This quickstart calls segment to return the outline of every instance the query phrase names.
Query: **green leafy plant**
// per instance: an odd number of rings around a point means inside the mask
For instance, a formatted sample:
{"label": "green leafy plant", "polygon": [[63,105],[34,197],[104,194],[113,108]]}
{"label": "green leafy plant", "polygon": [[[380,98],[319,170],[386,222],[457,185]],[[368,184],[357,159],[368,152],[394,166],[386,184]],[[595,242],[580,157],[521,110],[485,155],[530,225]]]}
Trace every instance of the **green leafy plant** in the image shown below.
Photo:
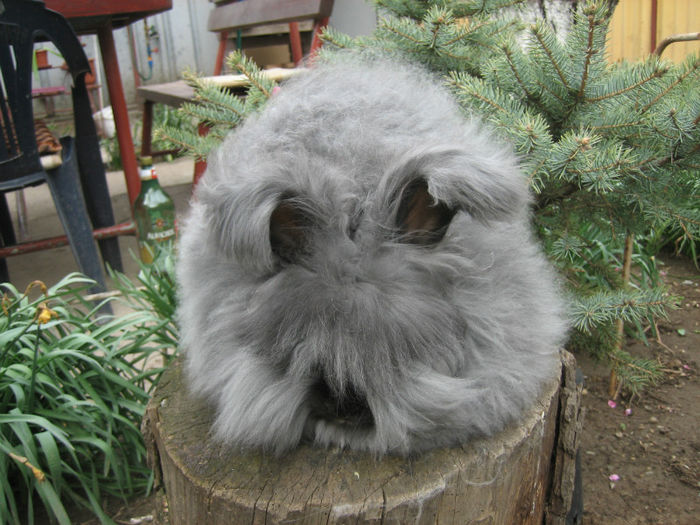
{"label": "green leafy plant", "polygon": [[[42,505],[50,517],[62,525],[71,523],[65,505],[87,507],[104,523],[113,523],[102,507],[106,496],[125,499],[149,491],[153,474],[146,464],[146,451],[139,425],[149,396],[174,348],[177,334],[173,319],[175,297],[168,266],[143,267],[136,284],[119,275],[119,285],[126,300],[139,308],[119,318],[99,314],[100,302],[84,293],[95,283],[80,275],[71,274],[50,288],[39,282],[32,283],[24,293],[5,283],[0,320],[0,524],[35,523],[35,508]],[[161,357],[161,366],[147,366],[156,356]]]}

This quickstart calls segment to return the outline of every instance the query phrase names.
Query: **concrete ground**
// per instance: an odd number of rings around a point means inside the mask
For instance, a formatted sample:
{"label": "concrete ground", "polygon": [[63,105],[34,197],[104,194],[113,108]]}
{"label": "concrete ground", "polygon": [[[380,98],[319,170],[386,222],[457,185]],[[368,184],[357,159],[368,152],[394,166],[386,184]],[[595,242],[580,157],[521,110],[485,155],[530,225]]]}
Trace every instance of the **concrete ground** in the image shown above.
{"label": "concrete ground", "polygon": [[[10,280],[17,289],[22,290],[32,281],[40,280],[50,286],[68,274],[79,270],[68,245],[57,248],[7,258]],[[36,240],[61,235],[65,233],[59,220],[47,184],[34,187],[26,188],[24,192],[27,208],[27,228],[28,240]],[[168,163],[157,163],[155,167],[161,184],[174,201],[178,218],[182,217],[187,211],[192,188],[193,160],[188,158],[181,158]],[[122,171],[107,173],[108,183],[112,200],[115,217],[118,223],[130,219],[130,208],[127,196],[124,175]],[[135,236],[120,236],[119,241],[125,274],[132,277],[138,273],[138,266],[134,258],[138,252]],[[8,192],[7,197],[15,226],[17,222],[15,195]]]}

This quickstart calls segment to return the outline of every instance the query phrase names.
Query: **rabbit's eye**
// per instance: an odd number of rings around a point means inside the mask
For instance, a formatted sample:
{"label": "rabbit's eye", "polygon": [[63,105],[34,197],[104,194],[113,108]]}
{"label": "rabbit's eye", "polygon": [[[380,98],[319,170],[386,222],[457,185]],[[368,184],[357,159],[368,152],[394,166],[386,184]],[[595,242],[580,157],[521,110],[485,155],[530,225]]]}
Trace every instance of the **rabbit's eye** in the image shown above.
{"label": "rabbit's eye", "polygon": [[277,206],[270,217],[270,240],[272,252],[285,262],[294,263],[310,251],[309,233],[313,223],[313,219],[310,213],[299,203],[293,200],[283,200]]}
{"label": "rabbit's eye", "polygon": [[437,243],[443,238],[456,211],[441,202],[437,201],[429,194],[427,182],[423,179],[417,179],[406,187],[402,192],[396,216],[396,226],[400,234],[399,241],[421,245],[429,245]]}

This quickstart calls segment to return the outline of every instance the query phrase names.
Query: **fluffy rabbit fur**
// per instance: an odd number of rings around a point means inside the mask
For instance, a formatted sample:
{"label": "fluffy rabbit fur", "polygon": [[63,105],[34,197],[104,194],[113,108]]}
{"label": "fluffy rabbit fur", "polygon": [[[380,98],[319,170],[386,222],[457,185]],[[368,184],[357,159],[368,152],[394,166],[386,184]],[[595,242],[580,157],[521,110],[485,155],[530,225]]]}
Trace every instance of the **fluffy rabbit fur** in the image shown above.
{"label": "fluffy rabbit fur", "polygon": [[237,447],[262,447],[280,454],[307,439],[321,446],[349,447],[378,454],[407,454],[496,433],[534,402],[543,381],[557,376],[559,347],[567,330],[555,278],[530,231],[528,186],[512,152],[463,116],[449,94],[425,71],[378,60],[364,61],[346,59],[319,66],[285,84],[262,111],[231,133],[209,160],[209,168],[199,184],[181,240],[178,273],[180,288],[179,317],[189,385],[194,394],[205,396],[215,408],[214,436]]}

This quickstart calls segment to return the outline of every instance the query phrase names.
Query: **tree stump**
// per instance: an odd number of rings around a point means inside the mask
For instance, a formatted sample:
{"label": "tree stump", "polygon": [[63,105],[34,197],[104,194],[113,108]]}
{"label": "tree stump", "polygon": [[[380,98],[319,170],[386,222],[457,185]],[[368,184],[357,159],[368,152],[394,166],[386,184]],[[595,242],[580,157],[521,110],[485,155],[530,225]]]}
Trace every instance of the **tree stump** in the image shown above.
{"label": "tree stump", "polygon": [[574,489],[574,465],[582,416],[580,410],[581,386],[576,384],[573,355],[562,352],[563,374],[547,383],[538,400],[519,423],[488,439],[476,440],[461,447],[434,450],[415,458],[387,457],[379,460],[367,454],[349,451],[328,450],[302,446],[280,458],[254,451],[242,454],[210,441],[209,432],[213,413],[204,403],[189,396],[183,381],[181,365],[177,360],[164,374],[148,407],[143,427],[156,473],[156,484],[162,484],[167,500],[170,525],[309,524],[381,523],[386,524],[531,524],[571,522],[570,510]]}

